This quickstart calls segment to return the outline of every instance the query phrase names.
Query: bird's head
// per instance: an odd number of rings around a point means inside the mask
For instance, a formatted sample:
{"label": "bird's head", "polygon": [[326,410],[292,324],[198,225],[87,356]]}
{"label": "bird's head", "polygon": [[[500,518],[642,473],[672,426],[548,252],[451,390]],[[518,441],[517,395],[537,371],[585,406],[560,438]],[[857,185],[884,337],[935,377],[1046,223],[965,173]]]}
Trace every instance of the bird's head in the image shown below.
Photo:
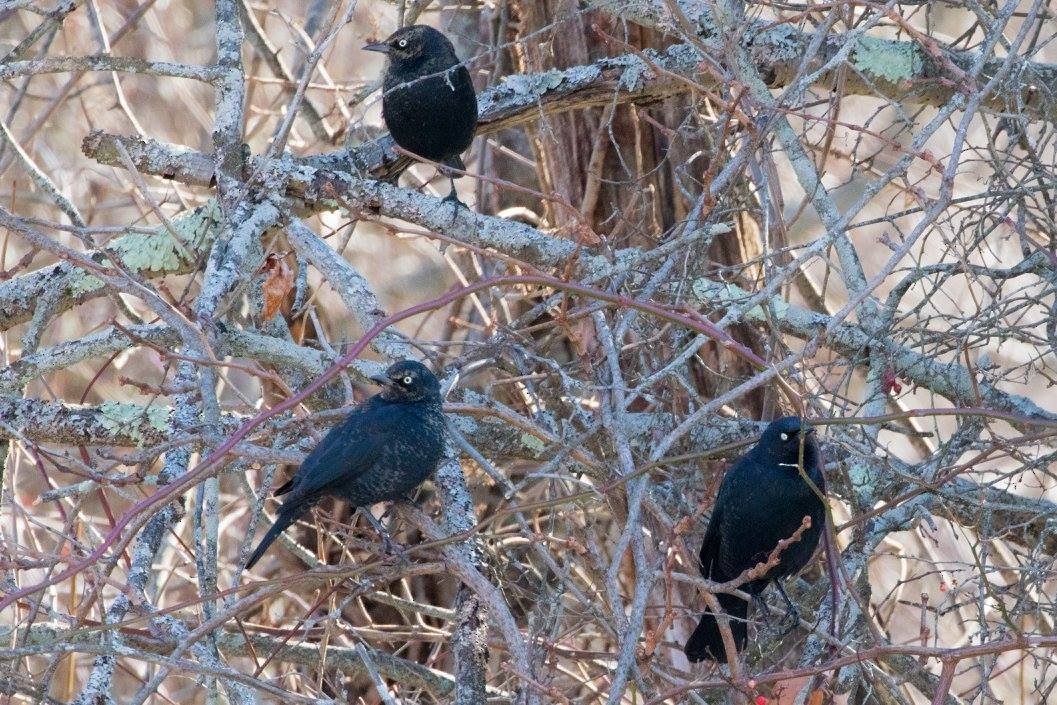
{"label": "bird's head", "polygon": [[409,64],[416,62],[424,56],[451,57],[453,63],[457,63],[452,45],[442,33],[426,25],[411,25],[397,30],[382,42],[368,44],[362,49],[386,54],[394,65]]}
{"label": "bird's head", "polygon": [[393,364],[382,374],[372,376],[371,379],[383,387],[380,396],[387,401],[398,402],[414,402],[440,399],[440,383],[436,376],[418,361],[405,360]]}
{"label": "bird's head", "polygon": [[809,471],[814,467],[817,461],[817,444],[814,428],[802,423],[800,417],[788,416],[773,421],[765,430],[758,445],[760,450],[775,458],[780,465],[794,471],[798,469],[802,443],[804,464]]}

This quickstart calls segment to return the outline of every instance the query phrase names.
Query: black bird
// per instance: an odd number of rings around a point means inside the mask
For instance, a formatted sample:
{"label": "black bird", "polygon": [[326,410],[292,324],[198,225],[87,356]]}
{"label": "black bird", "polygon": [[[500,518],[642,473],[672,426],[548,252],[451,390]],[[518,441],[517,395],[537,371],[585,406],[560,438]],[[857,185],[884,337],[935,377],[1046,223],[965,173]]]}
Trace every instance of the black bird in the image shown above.
{"label": "black bird", "polygon": [[370,378],[383,386],[383,390],[357,406],[341,424],[333,428],[304,460],[295,476],[273,492],[276,496],[289,493],[278,511],[278,517],[255,550],[245,567],[252,568],[277,536],[326,495],[347,499],[355,507],[366,507],[382,501],[404,499],[436,469],[443,453],[445,426],[439,381],[426,367],[415,361],[405,360],[391,365],[385,373]]}
{"label": "black bird", "polygon": [[[412,153],[447,167],[466,170],[460,155],[471,145],[477,124],[478,103],[469,72],[460,62],[450,41],[440,32],[430,26],[415,25],[399,29],[383,42],[368,44],[362,49],[385,53],[389,60],[383,84],[383,115],[386,125],[397,144]],[[451,190],[445,200],[457,201],[453,172],[441,168],[451,181]]]}
{"label": "black bird", "polygon": [[[781,578],[794,574],[805,566],[815,552],[825,522],[825,508],[821,495],[825,490],[818,446],[812,429],[803,427],[798,417],[785,417],[772,422],[765,430],[759,442],[730,468],[722,481],[700,551],[701,574],[714,582],[730,581],[767,559],[780,540],[790,538],[800,527],[805,516],[810,516],[811,524],[798,541],[788,546],[781,552],[778,564],[761,578],[743,584],[740,589],[757,599],[771,581],[775,583],[786,602],[794,626],[797,612],[782,587]],[[726,654],[715,615],[706,611],[683,649],[691,662],[707,659],[726,661]],[[716,592],[719,604],[728,617],[736,648],[740,652],[746,645],[748,602],[733,595]],[[804,472],[814,485],[813,489],[800,473],[801,448]]]}

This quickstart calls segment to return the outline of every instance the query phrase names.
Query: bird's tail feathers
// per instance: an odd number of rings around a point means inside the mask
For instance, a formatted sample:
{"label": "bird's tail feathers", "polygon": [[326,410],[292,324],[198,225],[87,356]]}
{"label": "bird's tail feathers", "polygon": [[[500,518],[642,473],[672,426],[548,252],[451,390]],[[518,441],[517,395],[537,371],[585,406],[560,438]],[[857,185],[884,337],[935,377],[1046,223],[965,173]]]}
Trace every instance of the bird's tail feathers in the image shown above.
{"label": "bird's tail feathers", "polygon": [[296,521],[298,515],[294,513],[287,514],[280,511],[278,516],[252,554],[246,565],[247,570],[251,569],[267,550],[270,546],[282,532]]}
{"label": "bird's tail feathers", "polygon": [[[710,612],[706,612],[701,619],[684,647],[684,651],[690,662],[697,662],[707,659],[724,663],[727,659],[724,645],[716,616]],[[747,639],[747,622],[748,602],[732,595],[717,592],[716,596],[723,611],[727,617],[737,651],[744,649]]]}

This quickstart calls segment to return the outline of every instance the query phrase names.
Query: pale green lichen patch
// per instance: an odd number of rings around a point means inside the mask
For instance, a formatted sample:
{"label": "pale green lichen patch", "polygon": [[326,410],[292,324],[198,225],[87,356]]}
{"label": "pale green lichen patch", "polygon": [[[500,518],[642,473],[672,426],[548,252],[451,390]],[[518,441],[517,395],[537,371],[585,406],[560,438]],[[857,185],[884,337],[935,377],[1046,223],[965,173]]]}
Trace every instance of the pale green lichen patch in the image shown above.
{"label": "pale green lichen patch", "polygon": [[[118,254],[125,267],[138,272],[157,272],[178,271],[183,261],[183,250],[167,230],[163,229],[152,233],[139,233],[118,238],[111,244],[110,249]],[[75,295],[96,290],[102,286],[102,281],[95,276],[86,273],[81,277],[76,278],[71,282],[70,291]]]}
{"label": "pale green lichen patch", "polygon": [[721,308],[725,308],[749,296],[749,292],[733,284],[720,282],[705,278],[694,280],[692,287],[693,294],[702,302]]}
{"label": "pale green lichen patch", "polygon": [[537,437],[526,432],[521,434],[521,440],[522,444],[536,455],[538,456],[543,454],[546,449],[545,443]]}
{"label": "pale green lichen patch", "polygon": [[781,299],[775,297],[770,300],[769,307],[774,316],[781,319],[785,319],[791,308],[789,303]]}
{"label": "pale green lichen patch", "polygon": [[[692,286],[692,290],[696,298],[700,301],[719,308],[730,308],[752,296],[749,292],[733,284],[703,278],[695,280]],[[775,297],[768,302],[772,315],[781,318],[785,318],[791,306],[782,299]],[[744,318],[760,321],[766,320],[765,312],[761,305],[756,305],[744,313]]]}
{"label": "pale green lichen patch", "polygon": [[173,271],[179,268],[184,260],[183,249],[168,232],[163,230],[149,234],[141,234],[134,238],[122,238],[115,242],[113,250],[119,254],[125,266],[136,271]]}
{"label": "pale green lichen patch", "polygon": [[565,77],[561,71],[552,69],[548,71],[531,76],[517,75],[505,77],[497,88],[497,91],[502,91],[521,96],[534,96],[558,87],[563,81]]}
{"label": "pale green lichen patch", "polygon": [[[111,241],[109,248],[119,255],[125,267],[138,272],[177,272],[190,265],[192,259],[215,235],[219,222],[220,207],[216,201],[212,201],[184,218],[175,220],[171,225],[182,241],[178,243],[166,226],[160,226],[150,233],[132,233]],[[70,293],[75,296],[97,290],[104,284],[95,275],[79,272],[80,276],[72,275],[69,284]]]}
{"label": "pale green lichen patch", "polygon": [[805,50],[805,42],[802,34],[791,25],[781,24],[755,37],[749,37],[750,46],[755,58],[762,62],[787,61],[802,58]]}
{"label": "pale green lichen patch", "polygon": [[670,427],[671,415],[653,411],[648,412],[628,412],[624,413],[625,428],[629,435],[636,441],[648,444],[653,442],[652,434],[656,429]]}
{"label": "pale green lichen patch", "polygon": [[484,114],[497,108],[502,110],[542,99],[548,92],[556,89],[563,84],[589,82],[601,72],[597,67],[589,66],[563,72],[555,69],[529,76],[525,75],[513,75],[505,77],[491,90],[481,95],[479,108]]}
{"label": "pale green lichen patch", "polygon": [[872,37],[859,37],[852,58],[853,64],[858,71],[894,83],[913,79],[919,76],[923,67],[923,58],[917,46],[910,43],[895,42]]}
{"label": "pale green lichen patch", "polygon": [[641,59],[633,62],[628,62],[621,75],[619,81],[619,85],[629,91],[636,91],[643,87],[645,80],[651,73],[647,65]]}
{"label": "pale green lichen patch", "polygon": [[101,280],[92,275],[78,271],[78,272],[71,276],[71,280],[69,286],[70,293],[75,296],[93,291],[101,288],[103,284]]}
{"label": "pale green lichen patch", "polygon": [[141,444],[144,439],[140,429],[143,423],[159,432],[166,432],[169,427],[170,409],[159,406],[144,407],[139,405],[119,402],[108,401],[99,406],[99,423],[107,430],[115,434],[120,433],[128,436],[137,444]]}

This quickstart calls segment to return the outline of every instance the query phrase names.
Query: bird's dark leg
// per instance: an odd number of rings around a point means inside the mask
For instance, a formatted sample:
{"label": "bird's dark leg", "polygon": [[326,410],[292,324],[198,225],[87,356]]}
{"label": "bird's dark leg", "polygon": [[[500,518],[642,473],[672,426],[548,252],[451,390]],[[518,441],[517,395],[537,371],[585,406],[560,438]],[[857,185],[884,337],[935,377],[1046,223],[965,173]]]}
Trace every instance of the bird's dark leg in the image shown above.
{"label": "bird's dark leg", "polygon": [[[442,201],[454,203],[453,204],[457,207],[453,214],[457,214],[458,207],[467,208],[466,204],[461,201],[458,197],[455,185],[454,177],[449,171],[448,175],[450,183],[450,190],[448,195]],[[453,223],[454,221],[454,215],[453,216]]]}
{"label": "bird's dark leg", "polygon": [[787,607],[787,611],[783,616],[781,624],[784,624],[788,618],[790,622],[788,627],[781,633],[782,637],[793,631],[799,622],[799,612],[785,591],[781,580],[775,580],[774,582]]}
{"label": "bird's dark leg", "polygon": [[[360,510],[367,520],[378,534],[382,543],[383,550],[386,554],[396,556],[402,555],[403,549],[396,544],[392,539],[389,533],[380,520],[375,518],[369,507],[361,507]],[[383,515],[383,520],[389,509]]]}
{"label": "bird's dark leg", "polygon": [[771,629],[770,612],[761,592],[753,595],[753,603],[757,612],[759,612],[763,620],[765,627],[769,630]]}

